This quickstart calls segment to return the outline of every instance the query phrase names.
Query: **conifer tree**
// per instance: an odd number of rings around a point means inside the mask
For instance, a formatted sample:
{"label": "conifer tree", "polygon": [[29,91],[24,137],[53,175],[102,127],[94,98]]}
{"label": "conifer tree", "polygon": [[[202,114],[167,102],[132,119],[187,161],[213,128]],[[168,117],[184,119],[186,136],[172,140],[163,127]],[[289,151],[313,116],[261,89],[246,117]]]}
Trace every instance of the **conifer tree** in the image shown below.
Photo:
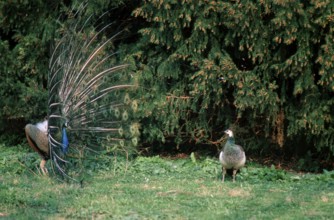
{"label": "conifer tree", "polygon": [[[136,65],[143,87],[142,117],[144,122],[143,133],[148,141],[171,139],[177,142],[211,143],[220,137],[224,128],[235,125],[242,140],[247,140],[247,148],[262,148],[285,147],[289,150],[321,150],[334,152],[333,99],[334,88],[333,75],[334,56],[333,39],[333,1],[317,0],[308,1],[272,0],[251,1],[247,0],[223,1],[207,1],[189,0],[185,1],[163,0],[159,1],[147,0],[133,12],[133,16],[146,22],[146,26],[140,30],[141,38],[137,45],[137,49],[132,48],[132,53],[128,59]],[[225,79],[221,84],[217,79],[221,76]]]}
{"label": "conifer tree", "polygon": [[[110,13],[103,17],[111,20],[99,22],[107,22],[114,26],[115,33],[119,32],[124,26],[123,15],[127,14],[130,16],[132,1],[128,4],[124,4],[124,0],[109,1],[105,0],[89,1],[66,0],[60,1],[43,1],[39,0],[27,1],[22,1],[14,0],[12,1],[0,1],[0,97],[0,130],[7,130],[8,120],[24,120],[29,122],[43,119],[46,115],[47,101],[47,74],[49,70],[49,60],[56,40],[61,38],[64,30],[62,26],[66,19],[66,11],[73,10],[74,6],[80,4],[87,4],[86,13],[92,15],[101,15],[105,13]],[[124,9],[127,5],[130,9]],[[130,12],[123,13],[127,10]],[[22,131],[22,127],[18,130]]]}

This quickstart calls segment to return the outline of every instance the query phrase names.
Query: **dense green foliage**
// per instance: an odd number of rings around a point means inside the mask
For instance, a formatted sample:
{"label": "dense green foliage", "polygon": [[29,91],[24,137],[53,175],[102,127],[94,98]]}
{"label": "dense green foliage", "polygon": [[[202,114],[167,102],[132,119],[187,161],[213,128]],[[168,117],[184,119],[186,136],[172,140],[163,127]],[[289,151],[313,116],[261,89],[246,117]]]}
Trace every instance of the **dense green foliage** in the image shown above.
{"label": "dense green foliage", "polygon": [[325,172],[321,174],[294,174],[272,168],[262,167],[251,163],[238,174],[237,183],[232,183],[231,176],[227,176],[225,183],[221,183],[220,165],[217,160],[209,158],[198,159],[194,157],[175,160],[165,159],[158,157],[139,157],[131,161],[127,161],[121,158],[101,158],[100,163],[87,163],[88,177],[80,184],[72,184],[60,183],[53,178],[37,175],[34,162],[39,156],[28,152],[24,146],[9,147],[0,144],[0,217],[6,219],[154,219],[320,219],[332,219],[334,200],[333,186],[334,172]]}
{"label": "dense green foliage", "polygon": [[48,67],[48,52],[55,28],[55,20],[57,4],[43,4],[42,1],[25,2],[19,1],[1,1],[0,6],[0,31],[1,35],[0,42],[0,51],[1,57],[0,62],[0,88],[1,102],[0,117],[3,119],[7,118],[34,117],[44,117],[46,113],[46,82]]}
{"label": "dense green foliage", "polygon": [[[334,63],[333,18],[334,2],[326,0],[297,1],[285,0],[273,0],[199,1],[195,0],[179,1],[172,0],[150,1],[111,1],[99,0],[89,4],[87,11],[98,14],[109,9],[111,12],[109,17],[115,28],[129,30],[129,35],[116,41],[121,44],[120,57],[132,65],[130,70],[141,86],[136,92],[139,108],[137,115],[141,122],[142,146],[146,147],[158,142],[173,146],[188,143],[211,145],[221,138],[224,129],[234,127],[238,142],[248,150],[280,150],[301,156],[305,154],[328,160],[334,152],[334,125],[333,121],[334,109],[334,82],[333,77]],[[1,1],[0,6],[0,84],[1,88],[0,119],[23,118],[28,121],[43,118],[46,112],[46,76],[49,57],[54,38],[61,34],[61,14],[72,6],[72,1]],[[217,80],[221,75],[224,81]]]}
{"label": "dense green foliage", "polygon": [[[145,20],[148,24],[140,30],[141,37],[129,59],[134,59],[142,80],[144,100],[142,105],[144,120],[143,133],[148,140],[164,140],[171,137],[177,143],[189,141],[197,143],[212,143],[222,136],[224,128],[235,127],[239,142],[249,149],[271,149],[285,147],[288,152],[304,153],[315,150],[334,153],[334,98],[333,70],[334,64],[333,19],[334,1],[314,0],[307,3],[303,1],[276,0],[252,1],[244,0],[232,1],[146,1],[133,12],[134,16]],[[223,83],[216,80],[220,76],[224,77]]]}
{"label": "dense green foliage", "polygon": [[[27,1],[16,0],[12,1],[1,1],[0,5],[0,88],[1,86],[0,94],[2,98],[0,101],[0,120],[23,118],[27,121],[34,121],[43,119],[47,113],[47,76],[49,64],[49,60],[55,43],[55,39],[60,38],[63,30],[62,26],[66,19],[66,12],[71,8],[78,8],[79,3],[75,1],[45,1],[41,0]],[[89,3],[86,9],[86,13],[99,16],[106,11],[115,7],[124,8],[124,1],[108,1],[100,0]],[[4,128],[5,125],[0,124],[0,128]]]}

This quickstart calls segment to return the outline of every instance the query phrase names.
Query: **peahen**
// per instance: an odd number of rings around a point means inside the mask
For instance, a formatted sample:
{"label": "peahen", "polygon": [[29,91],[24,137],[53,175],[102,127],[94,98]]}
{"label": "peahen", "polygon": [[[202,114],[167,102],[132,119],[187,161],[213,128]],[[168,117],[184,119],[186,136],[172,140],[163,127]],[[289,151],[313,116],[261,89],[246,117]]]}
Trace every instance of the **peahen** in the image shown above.
{"label": "peahen", "polygon": [[227,142],[226,142],[222,151],[220,152],[219,159],[222,165],[222,182],[224,182],[225,177],[227,168],[228,169],[233,169],[233,182],[235,182],[235,179],[237,171],[242,167],[243,167],[246,161],[246,158],[244,150],[241,146],[235,144],[235,141],[234,136],[232,131],[228,129],[225,132],[228,136]]}
{"label": "peahen", "polygon": [[48,172],[46,168],[45,167],[46,162],[49,158],[50,157],[48,140],[47,132],[48,128],[48,122],[49,121],[45,120],[42,122],[38,123],[35,125],[31,124],[27,124],[25,127],[25,131],[27,140],[30,147],[38,153],[42,159],[40,165],[41,170],[43,174],[47,174]]}
{"label": "peahen", "polygon": [[133,148],[138,143],[139,125],[131,120],[131,116],[137,109],[137,101],[130,99],[130,89],[135,87],[125,69],[128,65],[116,65],[115,53],[112,52],[114,35],[108,37],[104,36],[110,33],[110,24],[103,25],[102,16],[96,21],[90,16],[85,16],[86,4],[81,4],[77,10],[71,9],[66,16],[66,23],[62,28],[60,40],[56,44],[49,62],[48,83],[48,119],[35,125],[31,124],[26,125],[25,130],[28,142],[31,148],[38,152],[42,159],[40,167],[44,174],[48,173],[45,164],[49,158],[52,162],[52,169],[68,178],[69,155],[77,155],[70,158],[84,158],[87,152],[96,152],[100,150],[111,150],[119,149],[123,151]]}

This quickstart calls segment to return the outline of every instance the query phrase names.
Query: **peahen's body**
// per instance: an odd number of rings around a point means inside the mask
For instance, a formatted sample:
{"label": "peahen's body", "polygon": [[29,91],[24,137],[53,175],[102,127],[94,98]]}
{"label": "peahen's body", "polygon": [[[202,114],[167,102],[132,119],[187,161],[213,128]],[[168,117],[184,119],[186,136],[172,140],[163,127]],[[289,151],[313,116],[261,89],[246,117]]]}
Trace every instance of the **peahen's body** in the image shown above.
{"label": "peahen's body", "polygon": [[35,125],[31,124],[27,124],[25,127],[25,131],[28,142],[28,143],[33,150],[34,150],[41,156],[42,160],[40,164],[41,171],[45,174],[47,173],[47,168],[46,170],[45,165],[46,161],[50,158],[48,139],[47,134],[48,124],[46,119],[45,121],[38,123]]}
{"label": "peahen's body", "polygon": [[120,149],[125,152],[130,145],[136,145],[140,127],[135,123],[131,123],[131,113],[136,112],[137,102],[130,99],[128,89],[135,87],[130,81],[130,76],[123,71],[127,65],[116,65],[111,43],[114,36],[108,38],[103,34],[109,26],[108,24],[96,30],[88,27],[98,26],[91,16],[85,16],[85,5],[81,4],[78,10],[71,10],[67,16],[67,24],[63,26],[60,39],[54,49],[50,59],[48,79],[48,90],[49,94],[48,105],[48,120],[36,125],[28,124],[25,129],[29,145],[42,157],[41,168],[43,173],[47,173],[45,166],[46,160],[51,159],[54,170],[63,175],[67,176],[68,153],[75,154],[82,159],[87,151],[95,152],[101,149]]}
{"label": "peahen's body", "polygon": [[228,169],[233,169],[233,182],[235,182],[235,180],[236,174],[239,169],[245,165],[246,159],[245,153],[242,147],[238,145],[235,144],[233,133],[231,130],[226,130],[225,133],[228,134],[228,138],[226,143],[224,146],[223,150],[220,152],[219,159],[222,165],[222,181],[224,182],[225,177],[227,168]]}

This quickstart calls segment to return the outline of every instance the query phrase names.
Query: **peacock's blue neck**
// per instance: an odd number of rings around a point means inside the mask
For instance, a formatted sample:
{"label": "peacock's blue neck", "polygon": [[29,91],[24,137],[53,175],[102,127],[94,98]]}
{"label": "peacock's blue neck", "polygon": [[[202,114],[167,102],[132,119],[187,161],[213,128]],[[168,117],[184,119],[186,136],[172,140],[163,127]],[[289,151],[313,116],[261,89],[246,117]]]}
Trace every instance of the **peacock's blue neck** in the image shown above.
{"label": "peacock's blue neck", "polygon": [[69,143],[66,131],[66,129],[64,126],[62,129],[62,151],[65,155],[67,153],[68,149]]}

